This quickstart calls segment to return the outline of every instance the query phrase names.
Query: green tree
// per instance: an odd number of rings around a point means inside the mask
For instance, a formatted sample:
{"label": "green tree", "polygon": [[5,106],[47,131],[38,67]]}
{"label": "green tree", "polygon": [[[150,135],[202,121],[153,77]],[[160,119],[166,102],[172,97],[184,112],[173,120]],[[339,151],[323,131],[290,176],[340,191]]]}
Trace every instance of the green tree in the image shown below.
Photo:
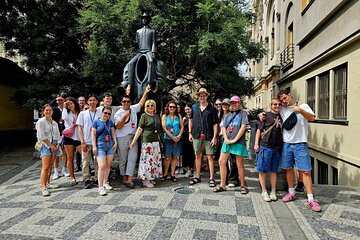
{"label": "green tree", "polygon": [[80,93],[85,86],[79,86],[81,66],[85,52],[84,35],[77,30],[78,24],[78,9],[82,7],[80,1],[16,0],[9,1],[3,0],[0,3],[0,41],[5,42],[5,48],[10,56],[18,53],[25,57],[25,64],[29,73],[32,77],[25,86],[19,86],[16,92],[15,98],[19,103],[27,105],[29,107],[35,107],[49,101],[53,94],[61,92],[66,92],[74,95]]}
{"label": "green tree", "polygon": [[246,28],[248,24],[248,12],[244,1],[236,0],[221,1],[215,0],[171,0],[166,2],[159,0],[142,0],[120,1],[103,0],[95,1],[87,0],[81,14],[80,22],[83,30],[90,36],[88,46],[89,53],[84,63],[85,75],[91,77],[95,77],[97,84],[105,84],[104,79],[115,88],[121,81],[123,68],[130,59],[135,51],[133,43],[136,29],[141,27],[139,18],[142,11],[149,11],[153,17],[152,26],[157,30],[158,50],[158,58],[164,61],[167,68],[167,92],[178,86],[188,86],[190,90],[199,85],[205,86],[218,97],[224,97],[233,94],[243,95],[252,93],[252,82],[239,75],[238,65],[265,51],[261,46],[250,42]]}

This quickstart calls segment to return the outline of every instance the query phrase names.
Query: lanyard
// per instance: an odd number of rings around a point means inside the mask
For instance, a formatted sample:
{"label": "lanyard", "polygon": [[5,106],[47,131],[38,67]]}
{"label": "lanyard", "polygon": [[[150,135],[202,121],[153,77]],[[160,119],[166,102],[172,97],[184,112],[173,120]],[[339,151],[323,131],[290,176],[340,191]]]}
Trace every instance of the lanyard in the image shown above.
{"label": "lanyard", "polygon": [[154,129],[154,133],[157,133],[156,121],[156,117],[154,114],[153,119]]}
{"label": "lanyard", "polygon": [[97,110],[96,109],[92,118],[91,113],[89,109],[90,120],[91,118],[91,122],[92,124],[94,120],[96,115]]}
{"label": "lanyard", "polygon": [[53,127],[52,123],[53,123],[51,119],[51,124],[47,121],[48,124],[50,128],[51,138],[51,142],[53,142]]}

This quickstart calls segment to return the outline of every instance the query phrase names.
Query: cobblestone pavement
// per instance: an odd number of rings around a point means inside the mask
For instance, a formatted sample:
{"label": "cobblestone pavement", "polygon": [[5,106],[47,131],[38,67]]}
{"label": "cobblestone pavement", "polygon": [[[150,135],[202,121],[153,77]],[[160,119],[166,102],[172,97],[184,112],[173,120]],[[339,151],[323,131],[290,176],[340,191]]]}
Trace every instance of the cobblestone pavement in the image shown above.
{"label": "cobblestone pavement", "polygon": [[[323,211],[319,213],[312,212],[306,203],[306,195],[301,196],[297,201],[285,204],[281,201],[266,203],[261,199],[256,174],[250,165],[246,166],[247,181],[250,191],[248,195],[241,195],[237,187],[221,193],[213,193],[207,182],[208,178],[204,175],[201,183],[196,184],[192,194],[180,194],[174,191],[177,187],[188,187],[188,179],[183,178],[178,182],[158,182],[155,188],[148,189],[138,186],[130,191],[117,180],[110,182],[115,188],[103,197],[98,195],[96,188],[85,190],[82,182],[71,188],[68,178],[63,177],[53,182],[61,186],[51,191],[51,196],[45,198],[41,196],[41,189],[39,183],[40,161],[35,161],[25,168],[19,168],[18,172],[12,171],[12,176],[1,183],[0,188],[0,239],[183,239],[326,239],[360,239],[360,193],[359,189],[330,186],[314,186],[314,193],[317,200],[321,202]],[[279,198],[285,192],[278,192]]]}

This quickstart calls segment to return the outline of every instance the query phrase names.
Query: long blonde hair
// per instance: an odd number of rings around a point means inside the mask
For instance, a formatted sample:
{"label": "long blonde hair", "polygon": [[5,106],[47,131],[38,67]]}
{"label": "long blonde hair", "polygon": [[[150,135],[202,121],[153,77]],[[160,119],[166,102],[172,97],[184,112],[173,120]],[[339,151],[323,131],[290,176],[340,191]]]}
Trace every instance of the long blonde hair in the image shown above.
{"label": "long blonde hair", "polygon": [[145,104],[145,112],[148,113],[149,113],[147,107],[147,105],[151,104],[155,106],[153,107],[154,111],[154,115],[156,112],[156,102],[154,100],[150,99],[146,101]]}

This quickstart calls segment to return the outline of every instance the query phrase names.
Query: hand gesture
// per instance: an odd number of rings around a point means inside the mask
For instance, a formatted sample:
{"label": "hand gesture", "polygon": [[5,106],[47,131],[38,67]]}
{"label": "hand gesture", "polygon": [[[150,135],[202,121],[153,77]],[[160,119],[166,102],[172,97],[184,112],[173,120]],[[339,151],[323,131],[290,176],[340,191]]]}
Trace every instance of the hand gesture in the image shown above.
{"label": "hand gesture", "polygon": [[150,85],[147,85],[146,89],[145,87],[145,92],[148,93],[152,90],[151,89]]}

